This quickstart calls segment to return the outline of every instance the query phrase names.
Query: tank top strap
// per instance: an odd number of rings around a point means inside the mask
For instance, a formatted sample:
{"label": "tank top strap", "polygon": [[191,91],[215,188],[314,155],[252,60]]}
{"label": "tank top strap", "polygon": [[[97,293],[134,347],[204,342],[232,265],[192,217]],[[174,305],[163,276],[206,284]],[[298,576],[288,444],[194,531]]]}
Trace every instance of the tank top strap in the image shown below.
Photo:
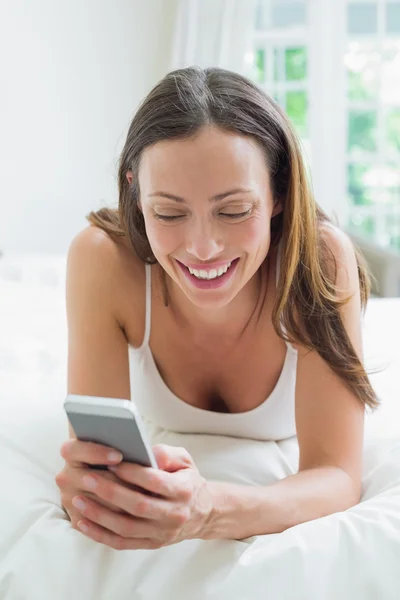
{"label": "tank top strap", "polygon": [[145,265],[146,285],[145,311],[145,331],[144,338],[142,346],[147,346],[149,342],[150,337],[151,323],[151,265],[146,263]]}

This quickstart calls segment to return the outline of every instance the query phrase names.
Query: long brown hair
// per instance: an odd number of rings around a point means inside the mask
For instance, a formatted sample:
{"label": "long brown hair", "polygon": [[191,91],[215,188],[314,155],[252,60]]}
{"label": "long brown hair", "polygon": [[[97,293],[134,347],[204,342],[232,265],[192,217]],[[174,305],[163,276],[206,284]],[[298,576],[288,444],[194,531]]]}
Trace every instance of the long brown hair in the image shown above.
{"label": "long brown hair", "polygon": [[[286,115],[276,102],[255,84],[240,74],[219,68],[201,68],[195,66],[170,72],[153,88],[138,108],[129,128],[125,144],[120,157],[118,173],[119,199],[118,209],[106,208],[91,212],[86,219],[117,238],[124,237],[141,260],[150,264],[157,262],[147,238],[143,216],[138,204],[140,193],[138,175],[140,158],[145,148],[162,140],[178,138],[189,138],[206,125],[252,137],[257,140],[264,153],[269,173],[274,202],[283,202],[283,211],[271,219],[271,247],[276,246],[283,235],[285,242],[282,249],[281,270],[272,317],[274,329],[283,340],[302,344],[311,350],[316,350],[356,395],[363,405],[375,410],[379,403],[366,371],[355,350],[344,327],[339,310],[349,299],[338,298],[336,285],[336,264],[322,233],[322,224],[332,222],[315,201],[309,183],[298,138]],[[362,311],[364,314],[371,287],[371,274],[359,249],[354,245],[357,260]],[[130,186],[126,175],[130,169],[134,175]],[[288,337],[280,330],[280,319],[286,328]]]}

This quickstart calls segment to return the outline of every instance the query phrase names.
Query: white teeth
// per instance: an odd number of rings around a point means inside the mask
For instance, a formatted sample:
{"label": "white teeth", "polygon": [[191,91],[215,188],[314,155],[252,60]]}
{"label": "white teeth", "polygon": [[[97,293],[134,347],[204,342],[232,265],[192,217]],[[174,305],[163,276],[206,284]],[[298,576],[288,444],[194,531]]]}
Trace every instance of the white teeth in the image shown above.
{"label": "white teeth", "polygon": [[228,266],[218,268],[217,273],[218,276],[220,276],[226,272],[230,265],[231,264],[227,265]]}
{"label": "white teeth", "polygon": [[219,267],[218,269],[211,269],[210,271],[202,270],[198,270],[187,267],[190,273],[200,279],[208,279],[206,280],[214,279],[226,273],[228,269],[231,265],[231,263],[229,263],[223,267]]}

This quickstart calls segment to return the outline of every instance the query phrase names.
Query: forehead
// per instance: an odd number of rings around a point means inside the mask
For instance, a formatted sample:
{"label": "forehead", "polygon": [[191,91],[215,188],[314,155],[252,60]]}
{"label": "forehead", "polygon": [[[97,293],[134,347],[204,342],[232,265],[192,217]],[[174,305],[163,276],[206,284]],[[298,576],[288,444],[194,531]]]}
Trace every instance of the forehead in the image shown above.
{"label": "forehead", "polygon": [[141,160],[139,171],[140,186],[152,187],[169,186],[171,191],[181,185],[200,186],[204,188],[209,183],[212,188],[209,193],[219,192],[218,187],[225,189],[226,185],[252,185],[256,187],[268,184],[268,170],[264,154],[258,143],[251,137],[212,128],[204,128],[193,137],[184,139],[163,140],[144,150]]}

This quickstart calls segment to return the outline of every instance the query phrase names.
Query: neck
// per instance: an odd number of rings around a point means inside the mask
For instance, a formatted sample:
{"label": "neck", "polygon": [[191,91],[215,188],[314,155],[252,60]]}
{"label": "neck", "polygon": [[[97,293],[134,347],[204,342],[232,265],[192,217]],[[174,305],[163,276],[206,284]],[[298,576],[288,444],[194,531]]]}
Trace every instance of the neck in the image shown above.
{"label": "neck", "polygon": [[179,326],[187,331],[192,337],[194,343],[204,340],[209,343],[212,339],[229,343],[239,340],[252,321],[256,320],[263,305],[266,293],[267,276],[269,271],[269,260],[266,266],[265,262],[249,281],[228,305],[216,309],[204,308],[194,305],[174,282],[168,278],[167,286],[169,299],[168,306]]}

